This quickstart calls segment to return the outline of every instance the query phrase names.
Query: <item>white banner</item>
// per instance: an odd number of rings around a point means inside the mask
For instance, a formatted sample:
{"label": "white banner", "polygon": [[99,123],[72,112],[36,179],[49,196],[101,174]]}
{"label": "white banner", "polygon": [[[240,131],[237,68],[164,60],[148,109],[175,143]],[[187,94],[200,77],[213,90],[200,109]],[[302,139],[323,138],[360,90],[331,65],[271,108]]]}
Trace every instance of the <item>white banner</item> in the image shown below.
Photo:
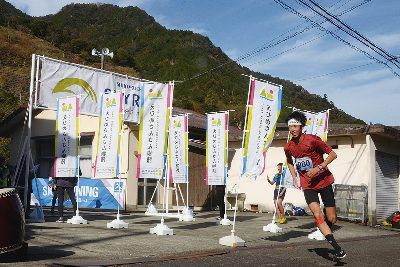
{"label": "white banner", "polygon": [[170,175],[171,183],[187,183],[188,167],[188,136],[187,115],[181,115],[172,117],[170,128],[169,153],[170,171]]}
{"label": "white banner", "polygon": [[119,174],[119,164],[120,144],[122,120],[122,107],[123,95],[121,91],[120,93],[113,93],[101,96],[100,106],[101,104],[100,113],[99,133],[98,135],[97,150],[94,173],[94,177],[100,176],[107,177],[117,177]]}
{"label": "white banner", "polygon": [[206,185],[226,185],[227,159],[227,119],[228,115],[227,111],[222,113],[217,113],[207,114],[206,153]]}
{"label": "white banner", "polygon": [[169,122],[169,117],[172,100],[172,94],[173,90],[171,84],[166,84],[156,83],[154,84],[143,84],[141,90],[141,109],[140,116],[139,139],[138,164],[137,171],[137,178],[147,178],[162,179],[166,156],[167,148],[167,133]]}
{"label": "white banner", "polygon": [[78,144],[77,140],[79,125],[79,99],[76,97],[57,99],[56,129],[55,134],[55,142],[56,148],[54,166],[54,177],[76,177],[78,165],[77,163],[78,159]]}
{"label": "white banner", "polygon": [[125,78],[109,73],[91,70],[79,65],[72,65],[62,61],[44,60],[42,63],[40,83],[40,94],[39,105],[47,107],[56,107],[56,98],[69,97],[76,95],[80,97],[80,106],[81,112],[84,112],[96,114],[100,113],[99,103],[101,94],[106,94],[120,92],[125,88],[124,101],[124,120],[139,123],[140,99],[140,82],[131,78]]}
{"label": "white banner", "polygon": [[275,131],[277,120],[279,116],[281,108],[282,89],[278,86],[256,80],[253,80],[250,100],[249,105],[247,127],[244,152],[243,157],[243,172],[240,177],[250,180],[255,181],[257,177],[263,173],[265,166],[265,154],[272,142]]}
{"label": "white banner", "polygon": [[[327,139],[328,127],[329,110],[318,113],[317,114],[305,111],[297,110],[302,112],[307,118],[306,124],[303,130],[303,134],[310,134],[315,135],[321,138],[325,143]],[[283,174],[283,178],[282,182],[284,187],[289,188],[295,188],[292,175],[287,167],[287,162],[285,162],[285,166]],[[295,171],[297,179],[297,183],[300,190],[301,188],[300,179],[298,175],[296,164],[294,164]],[[295,160],[292,156],[292,161],[295,162]],[[298,109],[293,109],[296,110]]]}

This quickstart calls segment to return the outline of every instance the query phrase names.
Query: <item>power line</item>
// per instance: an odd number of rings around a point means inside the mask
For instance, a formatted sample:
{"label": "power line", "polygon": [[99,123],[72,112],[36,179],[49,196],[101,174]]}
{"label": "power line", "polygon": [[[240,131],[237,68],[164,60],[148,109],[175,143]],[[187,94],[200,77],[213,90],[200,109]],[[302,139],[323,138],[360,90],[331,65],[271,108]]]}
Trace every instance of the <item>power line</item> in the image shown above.
{"label": "power line", "polygon": [[[333,15],[313,0],[309,0],[312,4],[318,7],[323,13],[320,12],[312,7],[303,0],[296,0],[301,3],[306,7],[310,9],[315,13],[322,17],[341,30],[357,40],[377,53],[383,57],[387,60],[393,59],[395,57],[381,48],[376,45],[371,41],[367,38],[335,16]],[[396,63],[392,62],[398,67],[400,67]],[[340,26],[343,25],[344,27]],[[367,0],[370,1],[372,0]]]}
{"label": "power line", "polygon": [[[226,65],[234,62],[238,63],[242,61],[244,62],[271,48],[303,33],[314,28],[321,28],[327,33],[296,47],[277,54],[261,61],[259,61],[248,66],[248,67],[263,62],[287,52],[316,40],[331,33],[321,26],[320,23],[311,20],[305,16],[302,15],[281,1],[274,0],[284,8],[293,13],[297,15],[296,13],[300,14],[301,17],[307,18],[305,22],[289,30],[275,38],[264,44],[240,56],[233,60],[231,60],[211,69],[196,75],[192,77],[177,83],[176,84],[182,83],[199,77],[213,71],[218,69]],[[397,76],[400,77],[391,67],[386,64],[389,60],[385,62],[380,61],[371,56],[357,47],[352,45],[347,42],[348,45],[357,51],[362,53],[366,53],[367,57],[385,65]],[[363,5],[372,0],[364,0],[364,1],[353,6],[337,14],[336,16],[340,16],[349,12]],[[309,21],[312,24],[282,39],[279,38],[294,30],[298,28]],[[337,10],[353,0],[349,0],[334,10]],[[343,0],[340,0],[334,4],[330,8],[340,3]],[[321,18],[320,22],[325,22]],[[338,38],[334,37],[337,39],[341,37],[337,36]],[[276,40],[277,42],[271,43]],[[344,40],[342,42],[347,43]],[[289,10],[292,9],[293,11]]]}
{"label": "power line", "polygon": [[[345,40],[333,32],[331,31],[326,29],[317,22],[314,21],[307,17],[307,16],[303,15],[297,11],[280,0],[273,0],[277,3],[280,4],[283,8],[296,15],[304,19],[322,31],[329,33],[331,36],[347,45],[353,49],[363,54],[369,58],[379,63],[386,65],[393,74],[400,78],[400,75],[396,72],[386,63],[394,59],[395,58],[392,58],[384,62],[374,57],[365,51],[350,43]],[[371,0],[367,0],[365,1],[369,1]]]}
{"label": "power line", "polygon": [[370,65],[375,63],[376,62],[372,62],[370,63],[369,63],[361,65],[354,67],[349,68],[337,71],[332,72],[325,74],[320,75],[311,77],[309,78],[302,79],[294,81],[292,82],[297,82],[307,80],[318,78],[330,75],[339,73],[358,68]]}

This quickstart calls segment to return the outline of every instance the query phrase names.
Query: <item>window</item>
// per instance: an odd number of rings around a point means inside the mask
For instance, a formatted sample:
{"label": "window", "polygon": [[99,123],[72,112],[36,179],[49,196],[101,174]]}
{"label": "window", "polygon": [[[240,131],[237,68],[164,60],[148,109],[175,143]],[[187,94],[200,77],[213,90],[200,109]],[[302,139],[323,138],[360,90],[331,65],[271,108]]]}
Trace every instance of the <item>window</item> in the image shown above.
{"label": "window", "polygon": [[158,206],[158,187],[156,193],[155,191],[157,184],[157,179],[143,178],[139,178],[138,181],[138,205],[148,205],[153,195],[152,204],[156,206]]}
{"label": "window", "polygon": [[[41,164],[38,170],[37,177],[44,178],[49,177],[49,176],[53,177],[53,173],[51,173],[54,162],[55,152],[55,137],[50,138],[36,139],[36,164]],[[80,147],[79,151],[80,159],[80,168],[82,173],[81,177],[90,178],[92,177],[92,148],[93,136],[81,136]]]}
{"label": "window", "polygon": [[92,148],[93,136],[81,136],[80,145],[80,149],[79,153],[80,157],[80,168],[82,173],[81,177],[90,178],[92,177]]}
{"label": "window", "polygon": [[55,139],[53,136],[52,138],[40,139],[36,140],[36,158],[37,162],[34,164],[40,164],[37,174],[37,177],[44,178],[49,177],[49,176],[53,177],[53,173],[50,173],[51,170],[54,162],[55,146]]}

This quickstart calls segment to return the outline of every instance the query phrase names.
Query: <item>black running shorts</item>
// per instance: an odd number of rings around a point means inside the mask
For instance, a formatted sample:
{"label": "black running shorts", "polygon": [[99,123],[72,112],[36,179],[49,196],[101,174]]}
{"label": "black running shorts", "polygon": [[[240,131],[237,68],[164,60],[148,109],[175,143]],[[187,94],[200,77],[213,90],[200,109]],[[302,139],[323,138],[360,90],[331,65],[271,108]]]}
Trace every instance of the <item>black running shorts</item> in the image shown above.
{"label": "black running shorts", "polygon": [[325,207],[335,207],[335,202],[333,190],[332,185],[330,185],[323,188],[315,190],[308,189],[303,191],[305,199],[308,205],[313,202],[316,202],[320,204],[318,193],[320,194],[322,201],[323,202]]}

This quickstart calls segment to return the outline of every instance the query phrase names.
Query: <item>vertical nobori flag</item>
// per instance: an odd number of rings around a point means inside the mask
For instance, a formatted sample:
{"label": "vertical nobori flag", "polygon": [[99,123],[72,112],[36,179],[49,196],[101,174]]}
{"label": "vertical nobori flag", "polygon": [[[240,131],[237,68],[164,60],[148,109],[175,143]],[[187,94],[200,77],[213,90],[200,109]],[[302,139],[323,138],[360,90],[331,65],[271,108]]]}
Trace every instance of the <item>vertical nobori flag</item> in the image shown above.
{"label": "vertical nobori flag", "polygon": [[[323,111],[319,113],[312,113],[312,112],[297,110],[302,112],[306,116],[307,120],[303,130],[303,134],[310,134],[315,135],[321,138],[325,143],[327,139],[328,128],[329,110]],[[283,178],[282,182],[286,188],[294,188],[293,178],[290,172],[287,167],[287,162],[285,162],[285,169],[283,173]],[[298,176],[297,177],[297,182],[300,189],[301,187],[300,180]],[[297,175],[297,167],[295,163],[294,165],[295,171]],[[291,159],[295,162],[294,158]]]}
{"label": "vertical nobori flag", "polygon": [[247,129],[245,137],[245,144],[243,156],[243,172],[240,176],[246,179],[255,181],[257,177],[263,173],[265,166],[265,154],[272,142],[276,126],[277,120],[279,116],[281,108],[282,89],[278,86],[256,80],[253,80],[250,98],[248,113]]}
{"label": "vertical nobori flag", "polygon": [[54,173],[54,177],[75,177],[77,173],[78,163],[78,144],[77,140],[79,125],[79,97],[70,97],[72,98],[58,99],[57,102],[56,127],[55,136],[55,150]]}
{"label": "vertical nobori flag", "polygon": [[207,114],[207,122],[206,145],[206,185],[226,185],[227,163],[227,129],[227,119],[228,115],[227,111],[222,113],[217,113]]}
{"label": "vertical nobori flag", "polygon": [[122,120],[122,110],[123,92],[107,94],[101,96],[100,107],[99,132],[98,136],[96,160],[95,163],[94,176],[113,177],[117,177],[119,174],[119,164],[120,144]]}
{"label": "vertical nobori flag", "polygon": [[170,136],[169,145],[169,153],[170,171],[171,183],[187,183],[188,167],[188,156],[187,152],[188,144],[188,136],[187,115],[181,115],[172,117],[170,124],[170,131],[169,138]]}
{"label": "vertical nobori flag", "polygon": [[137,171],[137,178],[145,178],[162,179],[166,156],[167,148],[167,132],[169,124],[169,117],[172,99],[172,94],[173,90],[171,84],[166,84],[156,83],[154,84],[143,84],[141,91],[141,109],[140,116],[139,139],[138,164]]}

